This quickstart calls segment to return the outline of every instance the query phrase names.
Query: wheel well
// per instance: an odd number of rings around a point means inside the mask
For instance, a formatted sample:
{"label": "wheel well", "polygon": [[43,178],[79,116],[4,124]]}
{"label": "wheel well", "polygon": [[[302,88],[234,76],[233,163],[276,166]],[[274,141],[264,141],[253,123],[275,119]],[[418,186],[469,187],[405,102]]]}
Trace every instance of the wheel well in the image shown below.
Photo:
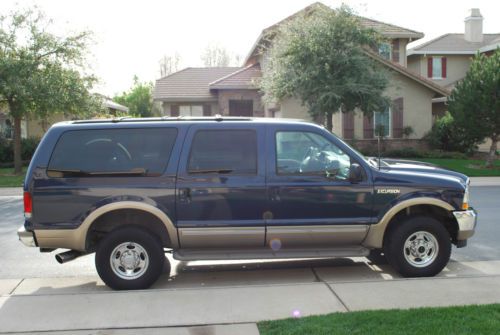
{"label": "wheel well", "polygon": [[403,209],[394,215],[389,222],[386,228],[384,235],[384,245],[386,241],[386,238],[394,228],[396,228],[398,224],[411,217],[416,216],[429,216],[434,218],[444,225],[450,235],[453,242],[457,242],[456,241],[458,230],[458,224],[453,216],[450,212],[443,208],[438,206],[432,205],[413,205],[415,206],[410,206]]}
{"label": "wheel well", "polygon": [[171,247],[171,241],[166,228],[162,221],[154,215],[145,211],[136,209],[118,209],[106,213],[98,217],[92,224],[87,232],[86,243],[86,250],[90,251],[94,251],[101,239],[108,233],[117,228],[122,227],[125,225],[133,225],[144,228],[161,240],[162,246],[167,247]]}

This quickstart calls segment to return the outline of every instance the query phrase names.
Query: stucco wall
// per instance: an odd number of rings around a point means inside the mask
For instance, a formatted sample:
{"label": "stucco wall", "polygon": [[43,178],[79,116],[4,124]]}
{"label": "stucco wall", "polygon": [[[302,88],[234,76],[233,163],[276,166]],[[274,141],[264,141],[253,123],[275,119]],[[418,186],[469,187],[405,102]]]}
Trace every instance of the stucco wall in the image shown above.
{"label": "stucco wall", "polygon": [[[436,83],[442,86],[447,86],[465,77],[466,73],[470,66],[472,59],[470,55],[428,55],[434,57],[446,57],[447,61],[447,77],[443,79],[431,79]],[[427,79],[427,60],[428,58],[422,55],[413,55],[408,57],[408,68],[414,72],[419,74]]]}
{"label": "stucco wall", "polygon": [[61,114],[57,114],[49,117],[43,121],[41,120],[27,120],[27,132],[26,137],[34,137],[41,138],[50,127],[52,124],[63,121],[72,119]]}
{"label": "stucco wall", "polygon": [[218,95],[218,103],[221,115],[229,115],[229,100],[253,100],[253,116],[258,117],[265,117],[264,108],[262,103],[261,96],[257,90],[219,90]]}
{"label": "stucco wall", "polygon": [[[403,97],[403,127],[411,126],[414,132],[409,139],[420,139],[432,128],[432,100],[434,92],[422,85],[396,72],[391,72],[390,87],[386,90],[386,94],[392,99]],[[299,99],[289,98],[281,101],[281,117],[288,118],[304,119],[312,122],[312,120],[305,107],[301,105]],[[363,139],[363,115],[361,111],[356,111],[354,122],[354,135],[356,139]],[[343,115],[340,113],[333,114],[333,132],[342,137],[342,119]]]}

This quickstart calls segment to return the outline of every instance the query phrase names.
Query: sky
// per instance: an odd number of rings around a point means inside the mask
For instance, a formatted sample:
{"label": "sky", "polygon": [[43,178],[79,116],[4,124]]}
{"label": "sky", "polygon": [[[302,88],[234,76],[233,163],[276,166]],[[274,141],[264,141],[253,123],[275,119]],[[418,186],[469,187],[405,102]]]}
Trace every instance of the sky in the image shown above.
{"label": "sky", "polygon": [[[310,0],[213,0],[207,1],[197,0],[118,0],[0,0],[0,14],[5,15],[17,8],[25,8],[36,5],[50,18],[54,20],[53,32],[59,35],[65,35],[83,30],[94,31],[94,40],[90,48],[89,62],[93,73],[101,79],[95,91],[109,96],[113,96],[129,89],[133,83],[133,78],[136,74],[141,81],[154,81],[160,77],[159,62],[163,55],[171,55],[177,52],[181,58],[180,68],[191,66],[203,66],[200,56],[208,44],[217,44],[226,48],[230,53],[245,57],[262,30],[314,2]],[[362,16],[397,25],[424,33],[426,37],[409,45],[414,46],[445,33],[462,33],[464,29],[464,20],[470,8],[479,8],[484,18],[483,29],[484,33],[500,33],[500,1],[488,0],[421,0],[415,1],[391,0],[322,0],[323,3],[333,8],[345,3]]]}

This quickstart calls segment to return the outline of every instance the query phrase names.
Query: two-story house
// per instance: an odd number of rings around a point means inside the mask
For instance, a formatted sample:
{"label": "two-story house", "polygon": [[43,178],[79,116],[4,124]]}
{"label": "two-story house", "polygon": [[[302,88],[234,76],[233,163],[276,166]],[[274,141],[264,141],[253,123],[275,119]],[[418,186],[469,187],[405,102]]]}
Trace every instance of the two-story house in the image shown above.
{"label": "two-story house", "polygon": [[[464,33],[447,33],[408,50],[407,65],[409,69],[443,87],[452,90],[456,83],[465,77],[474,56],[478,53],[490,53],[500,46],[500,33],[492,34],[483,34],[483,17],[477,8],[469,9],[469,15],[465,18]],[[445,98],[438,98],[433,100],[433,114],[434,118],[441,117],[447,109]]]}
{"label": "two-story house", "polygon": [[[164,113],[169,116],[188,115],[234,115],[297,118],[311,120],[309,113],[299,100],[290,98],[271,104],[264,103],[261,99],[262,93],[255,84],[266,68],[270,48],[282,22],[293,19],[298,13],[311,12],[326,5],[315,3],[309,6],[272,26],[264,29],[251,48],[242,68],[188,68],[157,80],[154,95],[154,100],[162,104]],[[375,130],[379,124],[384,126],[385,134],[389,147],[405,145],[417,146],[424,143],[419,140],[432,128],[432,99],[447,97],[449,93],[447,89],[420,75],[408,70],[407,65],[406,44],[424,37],[423,33],[386,23],[363,17],[358,18],[363,26],[375,29],[386,38],[387,42],[380,47],[378,54],[374,53],[368,55],[387,69],[390,74],[390,84],[386,92],[393,102],[385,113],[375,113],[373,117],[368,118],[360,111],[348,113],[335,113],[333,117],[334,132],[345,139],[352,140],[356,139],[359,147],[374,145]],[[409,140],[401,141],[406,127],[411,127],[413,131]],[[312,120],[320,123],[324,120]]]}

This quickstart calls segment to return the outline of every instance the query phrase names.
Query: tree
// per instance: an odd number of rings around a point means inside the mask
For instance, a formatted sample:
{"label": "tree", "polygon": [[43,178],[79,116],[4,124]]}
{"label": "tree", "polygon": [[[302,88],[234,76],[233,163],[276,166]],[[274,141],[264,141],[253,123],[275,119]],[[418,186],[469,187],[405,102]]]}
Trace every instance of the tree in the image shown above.
{"label": "tree", "polygon": [[83,32],[64,37],[57,36],[46,31],[53,22],[47,19],[37,8],[26,10],[16,10],[9,15],[0,17],[0,100],[7,105],[9,115],[14,121],[14,165],[16,174],[20,174],[22,166],[21,155],[21,119],[36,118],[43,120],[49,115],[55,113],[62,113],[75,115],[89,112],[97,106],[98,102],[89,92],[96,80],[93,76],[84,74],[86,52],[91,36],[90,32]]}
{"label": "tree", "polygon": [[202,63],[203,61],[204,66],[209,67],[225,67],[230,65],[231,61],[231,57],[228,51],[223,47],[217,44],[209,44],[205,49],[201,57]]}
{"label": "tree", "polygon": [[140,82],[137,76],[133,76],[134,83],[130,90],[119,95],[114,97],[113,100],[129,108],[129,113],[135,116],[146,117],[154,115],[153,108],[153,84],[149,82]]}
{"label": "tree", "polygon": [[496,156],[497,148],[497,144],[500,134],[500,49],[497,49],[490,57],[479,53],[475,56],[467,73],[464,79],[457,83],[449,99],[449,110],[453,117],[464,138],[477,144],[481,143],[487,138],[491,138],[491,144],[488,157],[486,163],[486,167],[491,167]]}
{"label": "tree", "polygon": [[163,77],[175,72],[179,71],[179,64],[181,59],[180,55],[176,52],[172,55],[165,55],[161,58],[160,63],[160,73],[161,77]]}
{"label": "tree", "polygon": [[277,32],[269,36],[274,39],[270,52],[269,63],[261,81],[261,88],[265,94],[264,100],[276,102],[288,97],[294,97],[300,99],[314,119],[326,118],[328,130],[332,129],[332,115],[339,111],[346,112],[353,111],[358,108],[368,115],[376,111],[385,111],[389,103],[389,99],[382,94],[388,84],[387,74],[375,60],[368,56],[368,47],[377,48],[382,39],[375,31],[363,28],[347,6],[343,6],[335,10],[325,7],[316,7],[313,11],[302,15],[282,24]]}

